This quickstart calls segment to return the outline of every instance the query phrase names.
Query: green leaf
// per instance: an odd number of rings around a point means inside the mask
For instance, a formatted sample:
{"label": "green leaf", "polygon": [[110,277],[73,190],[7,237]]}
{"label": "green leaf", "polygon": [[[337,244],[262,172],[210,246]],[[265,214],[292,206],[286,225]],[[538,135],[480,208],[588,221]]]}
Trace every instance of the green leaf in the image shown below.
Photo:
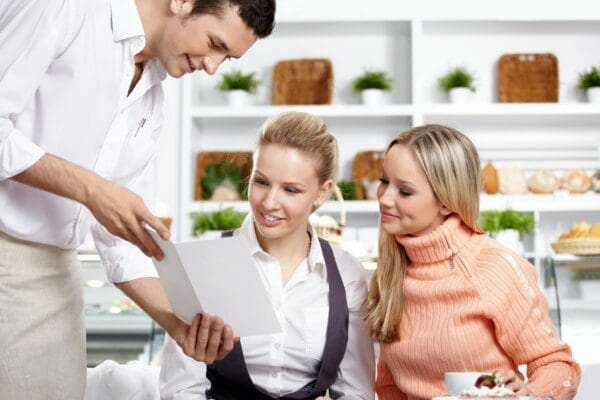
{"label": "green leaf", "polygon": [[600,87],[600,67],[593,66],[589,71],[585,72],[579,74],[578,87],[581,89],[586,90],[592,87]]}
{"label": "green leaf", "polygon": [[354,91],[358,93],[364,90],[369,89],[378,89],[386,91],[390,91],[392,89],[392,85],[393,81],[385,71],[376,71],[364,70],[366,71],[352,82],[352,87]]}
{"label": "green leaf", "polygon": [[481,213],[479,221],[483,230],[489,233],[496,232],[503,230],[512,229],[516,230],[521,234],[528,234],[533,232],[535,227],[535,219],[532,214],[524,212],[518,212],[508,209],[509,210],[493,211],[486,211]]}
{"label": "green leaf", "polygon": [[446,92],[447,92],[454,88],[467,88],[475,92],[474,81],[474,77],[466,68],[458,67],[451,70],[446,74],[439,78],[438,82],[441,88]]}
{"label": "green leaf", "polygon": [[221,91],[242,90],[252,93],[255,93],[259,85],[260,81],[255,78],[255,73],[244,74],[241,70],[233,70],[229,73],[224,73],[221,80],[217,86]]}
{"label": "green leaf", "polygon": [[356,200],[358,197],[358,185],[353,181],[339,181],[337,184],[340,189],[342,196],[344,200]]}
{"label": "green leaf", "polygon": [[189,214],[193,221],[192,235],[196,237],[207,231],[216,230],[230,230],[240,228],[247,213],[238,211],[236,211],[232,206],[218,211],[210,213],[197,212]]}
{"label": "green leaf", "polygon": [[201,180],[202,196],[203,199],[210,199],[216,187],[225,184],[229,185],[236,189],[241,194],[244,188],[244,183],[241,171],[235,164],[229,164],[224,160],[217,164],[211,164],[207,165],[204,175]]}

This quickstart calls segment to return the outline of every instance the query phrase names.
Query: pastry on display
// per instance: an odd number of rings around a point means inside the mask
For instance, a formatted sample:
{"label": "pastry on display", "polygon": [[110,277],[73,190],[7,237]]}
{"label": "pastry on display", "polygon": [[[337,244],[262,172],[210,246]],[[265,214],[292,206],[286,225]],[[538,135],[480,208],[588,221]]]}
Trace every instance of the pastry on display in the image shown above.
{"label": "pastry on display", "polygon": [[505,166],[498,169],[499,189],[502,194],[509,195],[520,195],[528,192],[527,182],[523,170],[517,166]]}
{"label": "pastry on display", "polygon": [[590,226],[586,221],[581,221],[572,225],[570,231],[560,235],[559,240],[579,238],[584,238],[589,236]]}
{"label": "pastry on display", "polygon": [[587,221],[581,221],[572,225],[570,231],[560,235],[559,240],[574,239],[582,239],[589,238],[596,239],[600,238],[600,222],[595,223],[592,227]]}
{"label": "pastry on display", "polygon": [[543,170],[545,171],[538,171],[528,179],[529,190],[533,193],[540,194],[552,194],[556,190],[560,188],[561,184],[560,180],[555,174],[550,171]]}
{"label": "pastry on display", "polygon": [[498,172],[492,164],[488,162],[482,169],[482,177],[481,175],[484,191],[488,194],[495,194],[499,192],[499,185]]}
{"label": "pastry on display", "polygon": [[590,237],[596,239],[600,239],[600,222],[597,222],[591,227],[589,233]]}
{"label": "pastry on display", "polygon": [[578,194],[587,192],[591,187],[592,183],[590,178],[584,171],[576,169],[568,172],[563,178],[563,188],[567,190],[572,194]]}
{"label": "pastry on display", "polygon": [[570,231],[562,234],[557,241],[551,243],[551,246],[556,253],[565,253],[579,255],[600,255],[600,222],[597,222],[591,226],[587,221],[582,221],[572,225]]}
{"label": "pastry on display", "polygon": [[515,392],[503,385],[499,384],[497,373],[493,373],[492,375],[482,375],[478,377],[473,387],[462,391],[459,396],[459,399],[476,399],[480,400],[487,399],[517,399],[518,397]]}
{"label": "pastry on display", "polygon": [[596,170],[594,174],[593,174],[591,178],[592,188],[595,192],[600,193],[600,170]]}

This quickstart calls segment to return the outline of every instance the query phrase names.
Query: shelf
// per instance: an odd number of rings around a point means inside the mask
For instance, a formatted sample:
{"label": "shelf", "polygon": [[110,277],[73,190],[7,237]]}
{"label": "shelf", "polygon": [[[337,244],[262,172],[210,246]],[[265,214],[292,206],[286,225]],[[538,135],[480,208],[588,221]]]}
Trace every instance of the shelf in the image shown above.
{"label": "shelf", "polygon": [[[481,211],[510,208],[518,211],[541,212],[599,211],[600,211],[600,194],[589,193],[580,195],[537,195],[533,194],[509,196],[503,195],[481,195]],[[189,202],[187,212],[201,211],[210,212],[229,207],[242,211],[249,211],[249,205],[247,201],[224,202],[203,201]],[[375,213],[379,210],[377,201],[345,201],[344,206],[347,213]],[[338,212],[340,205],[334,201],[328,201],[317,212]]]}
{"label": "shelf", "polygon": [[550,195],[538,195],[534,194],[518,195],[481,195],[481,210],[503,209],[510,208],[517,211],[542,212],[561,212],[584,211],[600,211],[600,194],[590,192],[585,194],[577,195],[562,194]]}
{"label": "shelf", "polygon": [[[250,208],[248,201],[226,201],[222,202],[214,201],[196,201],[189,204],[188,212],[199,212],[197,211],[210,212],[217,211],[228,207],[232,207],[239,211],[249,212]],[[344,207],[347,213],[371,213],[378,212],[378,201],[344,201]],[[335,201],[328,201],[321,206],[317,212],[320,213],[339,212],[340,208],[340,204]]]}
{"label": "shelf", "polygon": [[413,112],[413,107],[410,105],[387,105],[375,106],[353,105],[297,105],[275,106],[268,105],[266,106],[249,106],[245,107],[219,106],[193,107],[191,112],[192,118],[263,118],[273,116],[284,112],[293,111],[300,111],[310,113],[322,117],[411,117]]}
{"label": "shelf", "polygon": [[464,105],[450,104],[437,104],[426,107],[424,113],[426,117],[433,116],[540,116],[600,116],[600,106],[595,104],[581,103],[492,103],[488,104],[468,104]]}

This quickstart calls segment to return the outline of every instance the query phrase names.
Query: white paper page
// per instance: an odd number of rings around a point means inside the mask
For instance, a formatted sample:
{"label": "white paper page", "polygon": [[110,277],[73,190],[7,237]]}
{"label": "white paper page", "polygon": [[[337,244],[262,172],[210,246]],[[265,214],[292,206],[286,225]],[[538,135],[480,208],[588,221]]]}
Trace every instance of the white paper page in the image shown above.
{"label": "white paper page", "polygon": [[166,292],[173,309],[178,316],[190,324],[196,314],[204,312],[200,303],[197,297],[190,281],[177,253],[175,246],[172,242],[163,240],[155,231],[148,229],[147,230],[163,252],[164,256],[163,261],[157,261],[154,257],[152,259],[159,275],[162,285]]}
{"label": "white paper page", "polygon": [[[281,328],[251,255],[245,240],[239,237],[235,237],[197,241],[175,244],[161,239],[156,233],[149,230],[153,238],[165,253],[165,258],[161,263],[153,259],[161,280],[166,276],[165,281],[169,283],[175,282],[174,289],[167,293],[176,313],[185,319],[189,320],[189,305],[184,308],[176,308],[175,303],[182,307],[182,303],[198,300],[204,310],[212,315],[218,315],[233,328],[235,336],[248,336],[268,334],[281,332]],[[182,275],[176,272],[181,265],[187,276],[181,283]],[[193,298],[188,298],[189,284],[193,289]]]}

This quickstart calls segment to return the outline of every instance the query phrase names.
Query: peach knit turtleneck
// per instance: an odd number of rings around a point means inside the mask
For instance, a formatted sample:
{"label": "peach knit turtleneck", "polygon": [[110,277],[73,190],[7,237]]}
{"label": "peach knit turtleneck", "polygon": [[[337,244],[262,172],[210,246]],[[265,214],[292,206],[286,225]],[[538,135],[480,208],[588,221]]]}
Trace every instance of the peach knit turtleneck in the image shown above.
{"label": "peach knit turtleneck", "polygon": [[459,218],[453,215],[431,233],[420,237],[402,237],[397,240],[405,249],[411,262],[407,268],[403,289],[405,301],[400,329],[401,340],[390,343],[382,343],[376,387],[380,400],[426,399],[447,394],[444,382],[444,373],[452,371],[490,371],[502,369],[516,369],[519,364],[527,364],[528,388],[531,394],[539,396],[553,396],[556,400],[572,399],[580,378],[580,369],[571,356],[569,347],[558,339],[548,315],[547,302],[538,288],[535,268],[523,258],[509,251],[487,236],[475,233],[463,224]]}

